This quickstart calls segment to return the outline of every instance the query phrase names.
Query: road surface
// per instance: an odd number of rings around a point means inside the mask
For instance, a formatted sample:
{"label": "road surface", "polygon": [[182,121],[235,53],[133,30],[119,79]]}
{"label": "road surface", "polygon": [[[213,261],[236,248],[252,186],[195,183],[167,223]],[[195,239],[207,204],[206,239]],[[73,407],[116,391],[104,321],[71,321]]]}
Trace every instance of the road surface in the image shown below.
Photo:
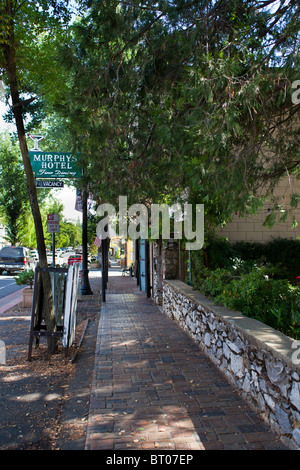
{"label": "road surface", "polygon": [[15,292],[24,288],[24,285],[20,286],[17,285],[13,275],[1,275],[0,278],[0,299],[1,299]]}

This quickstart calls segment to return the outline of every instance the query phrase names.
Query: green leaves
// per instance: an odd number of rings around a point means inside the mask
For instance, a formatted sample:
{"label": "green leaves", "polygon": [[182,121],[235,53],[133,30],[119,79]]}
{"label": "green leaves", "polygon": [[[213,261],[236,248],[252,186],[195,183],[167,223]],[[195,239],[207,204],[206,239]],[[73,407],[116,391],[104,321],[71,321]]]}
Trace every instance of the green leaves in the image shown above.
{"label": "green leaves", "polygon": [[[33,11],[33,4],[28,1],[24,24],[32,25],[27,38],[20,25],[23,52],[32,49],[34,60],[30,65],[29,54],[23,54],[22,81],[25,91],[41,96],[47,111],[55,109],[66,123],[74,148],[81,153],[86,177],[94,193],[113,204],[120,194],[127,194],[133,202],[156,202],[167,197],[173,201],[188,187],[191,202],[206,202],[206,224],[213,226],[228,220],[234,212],[247,213],[256,210],[261,200],[257,194],[262,186],[269,192],[282,175],[296,168],[299,162],[299,133],[296,125],[297,109],[292,110],[289,94],[290,81],[295,75],[294,64],[298,41],[297,37],[299,12],[295,6],[286,7],[278,2],[235,1],[223,2],[191,1],[157,2],[123,2],[102,0],[86,2],[86,14],[66,29],[57,20],[57,13],[61,7],[67,20],[67,10],[63,9],[63,2],[41,2],[41,10]],[[57,10],[47,24],[45,13],[51,11],[54,4]],[[280,57],[280,68],[274,65]],[[37,28],[34,18],[40,19]],[[293,198],[292,207],[298,202]]]}
{"label": "green leaves", "polygon": [[221,304],[231,309],[240,311],[245,315],[263,322],[276,329],[296,339],[300,339],[300,295],[299,288],[291,285],[287,279],[273,279],[268,276],[272,268],[255,267],[246,274],[235,276],[225,269],[217,269],[206,275],[206,279],[200,284],[200,290],[214,300],[217,304]]}
{"label": "green leaves", "polygon": [[16,277],[15,276],[16,284],[19,285],[29,285],[32,289],[34,282],[34,270],[28,270],[30,271],[25,271],[21,273]]}
{"label": "green leaves", "polygon": [[28,205],[28,200],[26,180],[22,163],[18,146],[12,142],[9,136],[3,136],[0,140],[0,213],[3,215],[6,226],[7,234],[10,244],[14,244],[19,241],[19,228],[20,230],[19,220],[21,215]]}

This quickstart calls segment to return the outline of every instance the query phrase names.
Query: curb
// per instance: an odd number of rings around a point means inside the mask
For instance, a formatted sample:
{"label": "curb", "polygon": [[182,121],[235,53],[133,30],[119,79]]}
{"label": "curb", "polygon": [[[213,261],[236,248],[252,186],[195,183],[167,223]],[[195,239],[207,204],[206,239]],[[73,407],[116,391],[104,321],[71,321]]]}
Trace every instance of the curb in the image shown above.
{"label": "curb", "polygon": [[0,314],[4,313],[8,310],[16,305],[22,301],[23,295],[22,293],[24,288],[21,289],[1,299],[0,300],[1,304],[0,309]]}

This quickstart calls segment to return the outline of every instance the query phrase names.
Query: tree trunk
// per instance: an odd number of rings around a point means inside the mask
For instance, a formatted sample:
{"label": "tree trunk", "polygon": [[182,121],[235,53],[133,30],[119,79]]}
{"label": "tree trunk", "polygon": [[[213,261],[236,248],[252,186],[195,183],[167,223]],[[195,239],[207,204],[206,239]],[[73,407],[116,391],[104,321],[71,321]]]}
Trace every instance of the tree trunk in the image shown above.
{"label": "tree trunk", "polygon": [[[20,99],[18,86],[14,29],[14,22],[13,18],[14,14],[12,1],[8,0],[6,4],[6,14],[10,21],[9,28],[6,41],[3,45],[5,62],[5,66],[9,83],[12,101],[12,107],[16,125],[21,153],[27,180],[27,187],[31,209],[35,225],[37,244],[37,248],[39,256],[39,263],[40,267],[44,268],[48,267],[42,221],[38,202],[34,176],[30,160],[27,144],[23,117],[22,112],[22,103]],[[45,273],[42,277],[43,281],[43,288],[44,300],[42,310],[48,331],[55,331],[55,321],[51,281],[49,273]],[[54,353],[57,347],[57,339],[50,337],[48,341],[48,347],[50,354]]]}

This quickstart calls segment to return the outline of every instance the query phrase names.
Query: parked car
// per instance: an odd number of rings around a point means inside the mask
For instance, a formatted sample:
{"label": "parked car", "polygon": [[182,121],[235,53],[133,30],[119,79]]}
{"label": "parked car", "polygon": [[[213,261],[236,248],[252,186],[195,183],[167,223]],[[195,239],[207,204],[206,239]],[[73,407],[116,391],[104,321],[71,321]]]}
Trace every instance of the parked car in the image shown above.
{"label": "parked car", "polygon": [[68,258],[68,265],[72,265],[77,262],[80,263],[82,262],[82,255],[78,254],[79,255],[73,255]]}
{"label": "parked car", "polygon": [[39,258],[38,253],[38,251],[34,249],[35,250],[31,250],[30,253],[31,257],[37,262]]}
{"label": "parked car", "polygon": [[[63,267],[65,263],[65,262],[64,258],[56,253],[55,254],[55,266],[58,267]],[[53,253],[47,253],[47,262],[49,267],[52,267],[53,263]]]}
{"label": "parked car", "polygon": [[34,269],[35,262],[33,258],[32,258],[30,254],[30,250],[24,247],[18,246],[17,247],[13,246],[5,246],[0,251],[0,275],[5,271],[8,273],[23,271],[29,271],[30,269]]}
{"label": "parked car", "polygon": [[65,266],[65,259],[59,254],[57,254],[55,259],[56,265],[56,266],[63,267]]}

